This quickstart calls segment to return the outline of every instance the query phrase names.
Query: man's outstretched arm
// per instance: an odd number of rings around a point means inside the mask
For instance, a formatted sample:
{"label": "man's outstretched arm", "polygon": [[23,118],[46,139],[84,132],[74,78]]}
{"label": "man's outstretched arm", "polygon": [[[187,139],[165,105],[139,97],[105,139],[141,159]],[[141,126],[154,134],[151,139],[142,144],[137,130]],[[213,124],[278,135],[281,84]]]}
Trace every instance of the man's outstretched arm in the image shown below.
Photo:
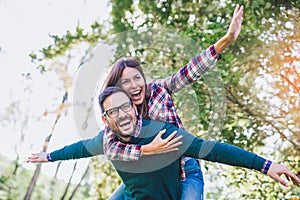
{"label": "man's outstretched arm", "polygon": [[[269,176],[280,183],[285,186],[289,186],[289,184],[283,179],[279,176],[284,175],[296,185],[300,187],[300,180],[286,165],[282,164],[275,163],[251,152],[245,150],[235,146],[224,143],[217,142],[204,140],[200,138],[195,137],[183,130],[178,129],[178,134],[183,136],[182,142],[184,143],[179,147],[179,153],[183,153],[183,155],[191,157],[198,158],[209,161],[221,163],[233,166],[237,166],[246,168],[250,169],[254,169],[263,173]],[[174,127],[169,130],[173,131]]]}
{"label": "man's outstretched arm", "polygon": [[63,160],[77,159],[95,156],[98,155],[103,154],[103,132],[100,132],[97,136],[91,139],[85,140],[80,141],[64,147],[60,149],[54,151],[50,153],[42,152],[38,153],[34,153],[30,156],[28,157],[27,162],[36,163]]}

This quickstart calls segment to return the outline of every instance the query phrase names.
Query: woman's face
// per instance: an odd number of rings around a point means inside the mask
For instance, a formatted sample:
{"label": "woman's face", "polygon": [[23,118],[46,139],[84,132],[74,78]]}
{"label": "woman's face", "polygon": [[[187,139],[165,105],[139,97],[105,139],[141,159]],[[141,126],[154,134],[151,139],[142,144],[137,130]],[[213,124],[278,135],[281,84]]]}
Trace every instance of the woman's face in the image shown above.
{"label": "woman's face", "polygon": [[125,67],[125,68],[122,73],[121,82],[120,80],[121,86],[127,93],[128,93],[132,100],[135,105],[139,105],[143,103],[145,96],[145,84],[146,84],[141,73],[137,70],[131,67]]}

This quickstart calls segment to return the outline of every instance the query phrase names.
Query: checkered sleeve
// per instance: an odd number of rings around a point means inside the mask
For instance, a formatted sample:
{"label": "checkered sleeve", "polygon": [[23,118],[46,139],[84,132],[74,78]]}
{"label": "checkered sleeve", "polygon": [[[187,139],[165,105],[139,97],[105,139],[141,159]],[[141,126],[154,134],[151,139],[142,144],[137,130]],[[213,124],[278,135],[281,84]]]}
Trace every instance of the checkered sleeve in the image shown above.
{"label": "checkered sleeve", "polygon": [[118,138],[114,135],[113,131],[109,130],[110,131],[105,131],[104,136],[104,143],[103,141],[104,152],[110,160],[114,160],[131,161],[138,161],[141,155],[141,146],[139,145],[131,144],[127,144],[123,143],[117,139]]}
{"label": "checkered sleeve", "polygon": [[163,84],[165,88],[167,88],[169,92],[175,93],[182,89],[188,85],[200,79],[201,75],[203,74],[215,66],[216,61],[220,58],[220,54],[216,53],[213,45],[212,45],[202,53],[199,55],[192,58],[190,62],[185,66],[171,76],[163,80],[162,81],[162,85]]}

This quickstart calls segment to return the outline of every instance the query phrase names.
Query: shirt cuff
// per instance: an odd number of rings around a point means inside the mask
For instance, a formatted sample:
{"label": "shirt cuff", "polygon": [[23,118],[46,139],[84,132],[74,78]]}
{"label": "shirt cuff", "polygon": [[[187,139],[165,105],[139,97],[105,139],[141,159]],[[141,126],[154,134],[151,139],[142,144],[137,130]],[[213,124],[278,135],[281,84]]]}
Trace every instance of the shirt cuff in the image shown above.
{"label": "shirt cuff", "polygon": [[261,171],[263,174],[267,174],[270,167],[272,163],[272,161],[268,160],[267,159],[264,163],[263,168],[262,167]]}
{"label": "shirt cuff", "polygon": [[254,169],[258,171],[262,171],[264,164],[266,161],[267,160],[257,155],[255,155],[252,165],[252,169]]}
{"label": "shirt cuff", "polygon": [[214,45],[211,45],[209,48],[212,56],[218,60],[220,60],[222,58],[221,55],[222,54],[218,54],[216,53]]}
{"label": "shirt cuff", "polygon": [[137,161],[139,160],[142,155],[141,152],[141,145],[137,145],[135,149],[135,153],[133,157],[132,156],[132,160]]}
{"label": "shirt cuff", "polygon": [[48,161],[48,162],[52,162],[52,159],[50,153],[48,153],[47,152],[46,157]]}

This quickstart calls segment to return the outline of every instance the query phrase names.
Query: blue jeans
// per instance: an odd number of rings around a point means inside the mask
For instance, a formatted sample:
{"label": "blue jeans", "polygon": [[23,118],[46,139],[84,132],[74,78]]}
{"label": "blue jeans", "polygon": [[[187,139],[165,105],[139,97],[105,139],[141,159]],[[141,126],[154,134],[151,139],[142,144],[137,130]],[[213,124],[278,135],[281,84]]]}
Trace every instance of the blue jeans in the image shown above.
{"label": "blue jeans", "polygon": [[186,161],[184,167],[186,174],[186,179],[185,181],[181,181],[181,191],[182,193],[181,200],[203,200],[204,198],[204,183],[203,176],[199,162],[195,159],[193,158]]}
{"label": "blue jeans", "polygon": [[[204,198],[204,185],[203,176],[199,162],[195,159],[193,158],[186,161],[184,167],[186,174],[186,179],[185,181],[181,181],[181,194],[182,192],[181,200],[203,200]],[[109,198],[109,200],[124,200],[126,194],[124,193],[125,189],[125,185],[121,184],[113,193]]]}
{"label": "blue jeans", "polygon": [[125,189],[125,185],[122,183],[112,194],[109,198],[108,200],[125,200],[125,193],[124,195]]}

